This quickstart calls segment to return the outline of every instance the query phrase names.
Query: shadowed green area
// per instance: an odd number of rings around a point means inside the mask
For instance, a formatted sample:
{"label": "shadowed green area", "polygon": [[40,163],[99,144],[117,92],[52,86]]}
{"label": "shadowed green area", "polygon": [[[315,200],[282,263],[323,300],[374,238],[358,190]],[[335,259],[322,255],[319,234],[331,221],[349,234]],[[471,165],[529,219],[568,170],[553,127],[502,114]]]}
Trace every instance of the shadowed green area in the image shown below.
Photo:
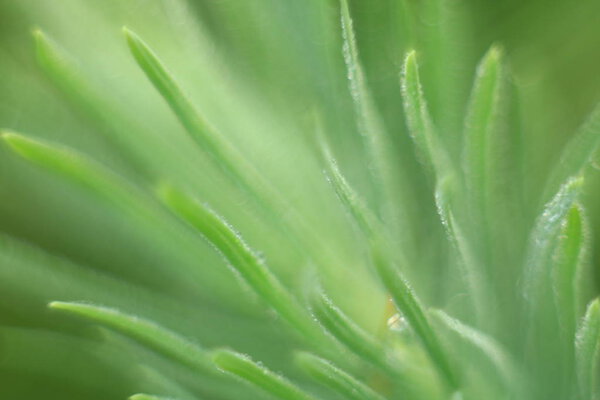
{"label": "shadowed green area", "polygon": [[0,0],[0,398],[176,400],[229,399],[516,399],[597,399],[600,392],[599,258],[600,142],[600,27],[595,20],[600,11],[598,1],[534,0],[308,0],[304,1],[80,0]]}

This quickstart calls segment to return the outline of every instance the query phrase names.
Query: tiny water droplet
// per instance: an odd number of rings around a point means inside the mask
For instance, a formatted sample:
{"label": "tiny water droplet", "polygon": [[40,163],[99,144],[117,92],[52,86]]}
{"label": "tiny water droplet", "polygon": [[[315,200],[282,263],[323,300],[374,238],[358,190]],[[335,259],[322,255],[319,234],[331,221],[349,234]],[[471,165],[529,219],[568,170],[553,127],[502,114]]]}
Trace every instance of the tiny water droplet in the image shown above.
{"label": "tiny water droplet", "polygon": [[406,330],[408,326],[408,324],[404,317],[399,314],[395,314],[387,320],[387,325],[390,330],[397,332],[402,332]]}

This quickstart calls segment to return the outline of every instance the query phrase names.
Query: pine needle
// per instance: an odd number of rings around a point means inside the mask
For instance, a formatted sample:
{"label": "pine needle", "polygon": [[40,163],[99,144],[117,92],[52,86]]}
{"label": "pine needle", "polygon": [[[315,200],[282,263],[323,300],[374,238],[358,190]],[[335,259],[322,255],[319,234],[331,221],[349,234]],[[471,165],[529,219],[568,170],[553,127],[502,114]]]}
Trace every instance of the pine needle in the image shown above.
{"label": "pine needle", "polygon": [[401,76],[401,83],[406,119],[410,134],[426,166],[434,173],[438,180],[444,179],[445,175],[454,173],[454,168],[451,163],[449,156],[443,146],[435,130],[434,124],[431,118],[420,80],[419,71],[415,51],[411,51],[406,56]]}
{"label": "pine needle", "polygon": [[228,350],[217,350],[212,353],[213,361],[217,367],[223,371],[231,374],[268,393],[278,399],[285,400],[315,400],[315,398],[304,392],[283,377],[271,371],[265,367],[251,360],[248,356]]}
{"label": "pine needle", "polygon": [[67,302],[55,301],[48,304],[49,308],[74,314],[119,332],[134,339],[140,343],[185,365],[203,372],[212,372],[211,364],[206,351],[197,345],[162,327],[153,322],[123,313],[115,309],[78,302]]}
{"label": "pine needle", "polygon": [[553,291],[561,328],[564,335],[565,341],[570,341],[574,336],[577,320],[578,301],[581,296],[577,287],[577,281],[583,267],[583,261],[587,246],[584,217],[582,207],[575,204],[568,213],[561,227],[554,255],[555,264],[553,270]]}
{"label": "pine needle", "polygon": [[219,251],[226,261],[262,299],[303,336],[318,341],[323,338],[318,329],[312,322],[309,316],[300,306],[291,294],[280,282],[267,266],[264,261],[255,251],[251,249],[238,233],[221,217],[204,205],[197,202],[185,194],[167,185],[163,185],[159,190],[159,196],[167,206],[196,229]]}
{"label": "pine needle", "polygon": [[561,225],[574,204],[583,184],[583,177],[569,179],[549,203],[545,207],[535,224],[530,239],[525,262],[522,289],[522,293],[532,307],[537,307],[541,299],[545,285],[551,284],[546,280],[549,275],[550,256]]}
{"label": "pine needle", "polygon": [[385,371],[396,375],[397,371],[388,359],[385,350],[377,340],[358,326],[336,306],[333,303],[330,299],[323,294],[319,294],[314,296],[312,300],[312,310],[315,316],[322,326],[334,337],[342,343],[351,351],[362,359],[372,363]]}
{"label": "pine needle", "polygon": [[175,400],[175,399],[150,395],[146,394],[139,393],[133,395],[128,398],[128,400]]}
{"label": "pine needle", "polygon": [[600,395],[600,389],[599,385],[600,381],[598,377],[600,361],[600,300],[596,299],[588,305],[584,318],[578,330],[575,343],[576,353],[576,367],[581,399],[597,399]]}
{"label": "pine needle", "polygon": [[300,352],[295,355],[295,362],[316,381],[338,393],[342,394],[345,398],[355,400],[384,400],[384,398],[367,386],[346,372],[338,368],[328,361],[306,352]]}
{"label": "pine needle", "polygon": [[478,66],[465,121],[462,156],[466,187],[472,214],[476,219],[479,226],[487,230],[498,213],[494,213],[494,205],[501,202],[498,198],[503,194],[496,190],[496,185],[505,180],[498,175],[502,172],[498,165],[497,159],[501,151],[500,144],[502,140],[499,136],[503,133],[501,129],[505,116],[503,110],[505,104],[504,75],[502,60],[502,51],[496,46],[492,46]]}

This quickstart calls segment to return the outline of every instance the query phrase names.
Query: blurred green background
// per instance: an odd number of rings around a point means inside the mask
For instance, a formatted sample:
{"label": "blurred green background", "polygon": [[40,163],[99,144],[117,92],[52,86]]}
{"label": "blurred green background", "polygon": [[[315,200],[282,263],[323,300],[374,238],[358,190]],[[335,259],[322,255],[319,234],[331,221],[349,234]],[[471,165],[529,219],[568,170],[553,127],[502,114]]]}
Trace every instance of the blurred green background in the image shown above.
{"label": "blurred green background", "polygon": [[[129,0],[0,0],[0,127],[61,143],[86,153],[129,180],[146,194],[163,179],[184,187],[230,220],[254,248],[260,249],[282,280],[300,295],[319,278],[343,309],[374,332],[384,318],[385,296],[369,276],[361,249],[354,245],[355,235],[323,174],[315,144],[316,120],[321,124],[346,175],[372,204],[376,202],[361,138],[356,126],[343,58],[337,2],[320,0]],[[512,76],[511,130],[518,142],[522,181],[513,183],[525,187],[523,226],[529,225],[541,203],[540,193],[546,177],[563,146],[600,98],[600,2],[593,0],[562,1],[556,0],[523,1],[459,0],[429,1],[350,0],[361,57],[373,95],[397,150],[397,163],[415,190],[411,225],[420,267],[408,274],[421,294],[434,306],[447,301],[433,281],[447,256],[447,248],[429,237],[442,234],[429,193],[430,183],[418,165],[405,126],[398,80],[405,51],[416,47],[422,62],[425,90],[445,142],[458,159],[460,127],[477,62],[493,42],[504,47]],[[203,240],[190,239],[185,226],[162,232],[0,149],[0,230],[57,256],[143,293],[123,296],[137,311],[210,345],[229,344],[284,365],[285,361],[272,342],[284,348],[287,342],[258,304],[243,300],[252,297]],[[251,160],[302,214],[338,259],[328,270],[315,271],[294,248],[291,240],[263,221],[260,210],[198,150],[131,58],[120,30],[124,24],[137,32],[153,47],[203,114]],[[13,260],[12,253],[29,252],[5,243],[4,264],[9,265],[0,277],[0,321],[3,325],[79,331],[75,323],[48,314],[43,305],[50,300],[79,300],[87,291],[70,290],[61,272],[32,272]],[[38,67],[32,30],[41,29],[62,48],[89,92],[59,90],[55,82]],[[593,231],[600,232],[599,175],[595,169],[586,188],[586,203]],[[10,368],[14,360],[0,357],[5,373],[0,380],[14,381],[15,394],[27,387],[27,374],[37,373],[46,380],[48,371],[35,372],[25,363],[21,370]],[[13,338],[27,348],[26,335],[5,333],[7,344]],[[277,339],[257,342],[239,330]],[[94,104],[81,100],[93,92]],[[600,261],[594,253],[595,272]],[[598,234],[591,236],[597,249]],[[144,299],[154,296],[154,306]],[[126,390],[116,385],[111,391]]]}

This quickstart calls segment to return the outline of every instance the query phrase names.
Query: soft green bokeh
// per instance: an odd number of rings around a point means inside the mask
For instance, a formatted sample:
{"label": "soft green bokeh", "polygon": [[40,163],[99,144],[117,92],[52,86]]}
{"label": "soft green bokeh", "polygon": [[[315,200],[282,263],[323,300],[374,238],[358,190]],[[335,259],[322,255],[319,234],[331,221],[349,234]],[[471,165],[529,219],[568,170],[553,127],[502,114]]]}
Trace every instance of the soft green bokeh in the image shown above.
{"label": "soft green bokeh", "polygon": [[[17,157],[4,140],[0,148],[0,379],[0,397],[19,399],[122,399],[139,392],[189,399],[262,398],[218,374],[216,383],[155,354],[116,333],[91,329],[79,320],[46,308],[49,301],[89,301],[150,319],[208,348],[228,346],[290,377],[324,398],[329,393],[315,387],[292,362],[295,349],[303,349],[302,337],[295,336],[205,240],[160,203],[155,192],[163,183],[178,186],[225,218],[302,305],[323,289],[363,330],[428,369],[427,352],[412,346],[413,335],[403,331],[401,340],[386,332],[388,295],[369,267],[368,239],[352,224],[328,180],[320,142],[326,140],[344,175],[370,208],[384,220],[387,244],[408,259],[402,270],[427,308],[442,308],[458,318],[474,322],[453,245],[440,222],[433,193],[442,171],[422,169],[406,124],[399,78],[406,53],[413,48],[419,60],[422,84],[441,143],[451,162],[462,163],[462,129],[478,62],[494,43],[504,57],[506,106],[500,121],[510,143],[506,161],[512,177],[504,211],[493,211],[505,242],[479,237],[493,272],[493,291],[516,294],[516,278],[530,232],[549,197],[546,182],[564,147],[600,98],[600,25],[596,24],[600,3],[593,0],[403,0],[354,0],[349,3],[360,61],[374,112],[357,116],[348,84],[339,2],[320,0],[130,0],[0,0],[0,128],[75,149],[109,168],[127,188],[109,200]],[[154,50],[198,110],[258,170],[283,199],[265,207],[227,176],[188,134],[131,56],[121,27],[135,31]],[[584,295],[586,301],[597,293],[600,177],[596,164],[586,172],[582,203],[591,233],[585,254],[590,260]],[[381,122],[392,180],[397,178],[387,202],[371,173],[379,168],[356,120],[372,118]],[[531,338],[510,327],[519,300],[508,296],[480,326],[513,351]],[[542,368],[532,379],[551,379],[555,383],[534,393],[540,399],[568,388],[572,374],[550,366],[566,351],[547,339],[548,354],[531,356]],[[44,70],[39,43],[63,55],[62,65],[73,73],[72,86]],[[387,388],[372,371],[350,356],[347,368],[385,395]],[[436,380],[425,392],[413,391],[414,398],[444,395],[443,384]],[[461,335],[469,331],[442,314],[440,319]],[[396,215],[387,213],[391,201],[406,208]],[[413,373],[416,382],[429,380],[431,371]],[[285,230],[285,223],[304,228]],[[470,396],[482,389],[475,384]]]}

